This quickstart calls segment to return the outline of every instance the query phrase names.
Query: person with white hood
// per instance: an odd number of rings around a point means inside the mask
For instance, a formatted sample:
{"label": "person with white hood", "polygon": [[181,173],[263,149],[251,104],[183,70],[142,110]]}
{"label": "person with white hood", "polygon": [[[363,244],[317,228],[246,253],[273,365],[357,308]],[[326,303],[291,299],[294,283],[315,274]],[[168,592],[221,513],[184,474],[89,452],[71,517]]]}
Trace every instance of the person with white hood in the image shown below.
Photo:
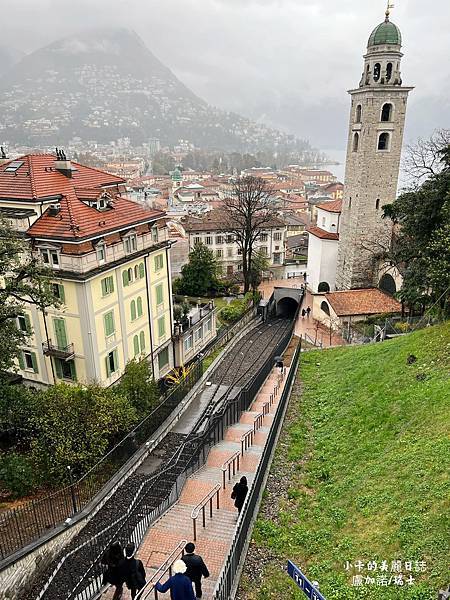
{"label": "person with white hood", "polygon": [[174,574],[163,584],[156,582],[155,589],[159,592],[164,593],[170,590],[171,596],[171,600],[196,600],[191,580],[185,575],[187,568],[186,564],[181,560],[177,560],[173,565],[172,570]]}

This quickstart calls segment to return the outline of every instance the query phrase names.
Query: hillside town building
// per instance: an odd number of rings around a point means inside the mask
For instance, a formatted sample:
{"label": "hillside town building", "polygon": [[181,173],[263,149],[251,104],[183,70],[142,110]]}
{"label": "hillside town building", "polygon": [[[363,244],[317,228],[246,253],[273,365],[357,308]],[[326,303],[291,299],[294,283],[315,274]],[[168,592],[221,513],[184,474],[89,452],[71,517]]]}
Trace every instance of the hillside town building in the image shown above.
{"label": "hillside town building", "polygon": [[25,155],[16,161],[3,161],[0,167],[0,213],[29,240],[32,253],[53,271],[53,288],[61,303],[60,308],[49,308],[44,312],[31,305],[25,307],[24,319],[19,318],[17,326],[31,333],[27,345],[23,347],[19,360],[20,373],[26,381],[36,384],[53,384],[62,381],[96,381],[108,387],[119,379],[127,362],[134,357],[150,360],[155,380],[167,373],[174,364],[172,341],[172,299],[170,269],[170,249],[164,212],[146,209],[124,197],[125,181],[120,177],[67,160],[60,154]]}

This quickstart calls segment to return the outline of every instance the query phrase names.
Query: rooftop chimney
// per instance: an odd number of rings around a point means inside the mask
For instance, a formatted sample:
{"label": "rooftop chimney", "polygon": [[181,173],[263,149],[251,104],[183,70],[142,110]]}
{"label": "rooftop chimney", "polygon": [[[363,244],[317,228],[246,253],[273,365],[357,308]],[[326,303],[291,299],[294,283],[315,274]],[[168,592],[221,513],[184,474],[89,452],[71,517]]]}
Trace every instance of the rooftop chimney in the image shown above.
{"label": "rooftop chimney", "polygon": [[3,146],[1,146],[0,149],[0,165],[1,165],[9,161],[10,160],[7,156]]}
{"label": "rooftop chimney", "polygon": [[55,169],[70,179],[72,176],[72,168],[71,161],[66,158],[65,152],[61,149],[56,148],[56,154]]}

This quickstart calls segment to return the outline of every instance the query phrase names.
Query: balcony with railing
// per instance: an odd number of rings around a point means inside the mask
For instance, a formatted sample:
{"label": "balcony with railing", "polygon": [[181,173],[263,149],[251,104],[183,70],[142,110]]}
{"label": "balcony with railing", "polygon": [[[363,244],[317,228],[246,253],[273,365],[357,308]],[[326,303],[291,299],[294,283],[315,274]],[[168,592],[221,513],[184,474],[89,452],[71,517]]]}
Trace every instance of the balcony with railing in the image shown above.
{"label": "balcony with railing", "polygon": [[58,346],[57,344],[53,343],[51,338],[42,344],[43,348],[43,353],[47,356],[51,356],[65,360],[69,360],[73,359],[75,355],[74,350],[74,344],[72,343],[65,346]]}

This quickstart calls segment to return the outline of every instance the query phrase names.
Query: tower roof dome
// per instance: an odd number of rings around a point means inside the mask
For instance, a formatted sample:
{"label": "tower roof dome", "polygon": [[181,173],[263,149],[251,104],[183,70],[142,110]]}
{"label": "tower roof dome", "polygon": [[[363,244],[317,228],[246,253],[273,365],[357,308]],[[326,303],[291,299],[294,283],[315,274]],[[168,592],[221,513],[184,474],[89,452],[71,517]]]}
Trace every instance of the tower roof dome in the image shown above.
{"label": "tower roof dome", "polygon": [[387,44],[392,45],[401,45],[402,41],[401,33],[399,28],[395,24],[391,22],[387,16],[385,21],[378,25],[372,32],[369,38],[368,43],[368,47]]}

